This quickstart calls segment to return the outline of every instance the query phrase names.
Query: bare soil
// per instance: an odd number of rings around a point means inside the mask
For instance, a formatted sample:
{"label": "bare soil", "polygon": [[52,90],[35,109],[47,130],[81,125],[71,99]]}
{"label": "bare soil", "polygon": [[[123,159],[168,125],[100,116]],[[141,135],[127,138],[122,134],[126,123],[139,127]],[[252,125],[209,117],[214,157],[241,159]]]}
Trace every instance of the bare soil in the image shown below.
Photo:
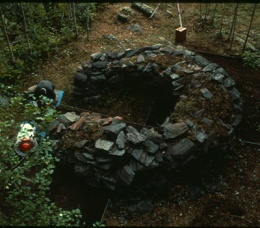
{"label": "bare soil", "polygon": [[[236,136],[234,149],[225,154],[219,154],[204,157],[204,160],[192,165],[180,174],[172,173],[172,178],[176,179],[175,183],[167,188],[163,193],[146,195],[142,192],[130,193],[126,195],[115,196],[103,191],[90,190],[75,177],[72,179],[69,173],[58,171],[54,177],[52,197],[57,204],[67,209],[79,207],[83,214],[83,218],[89,225],[101,219],[108,226],[237,226],[260,227],[259,206],[259,150],[260,128],[259,123],[260,73],[259,69],[252,69],[245,67],[241,59],[225,57],[230,56],[236,57],[240,55],[243,45],[239,42],[234,42],[231,50],[228,38],[235,4],[227,4],[222,32],[223,38],[216,38],[215,34],[219,31],[224,4],[219,4],[214,22],[211,26],[209,19],[203,28],[199,23],[200,13],[200,3],[185,3],[181,4],[183,26],[187,28],[187,41],[181,45],[199,53],[210,61],[217,63],[225,69],[236,82],[236,88],[240,91],[244,104],[244,113],[243,120],[236,130]],[[133,22],[124,24],[118,21],[116,16],[124,5],[130,7],[131,3],[115,3],[113,4],[104,4],[104,8],[99,10],[93,23],[89,41],[87,41],[86,34],[81,34],[79,38],[61,47],[59,52],[49,57],[44,66],[40,67],[38,71],[29,75],[30,80],[25,82],[22,91],[42,79],[49,79],[60,89],[65,90],[63,104],[71,104],[70,94],[73,84],[73,77],[78,66],[83,62],[89,60],[91,54],[101,51],[120,51],[120,47],[117,41],[104,38],[104,35],[112,34],[128,48],[142,47],[159,43],[166,44],[164,39],[175,43],[175,29],[179,27],[178,15],[175,3],[168,5],[168,9],[172,14],[166,12],[166,3],[161,4],[154,18],[150,19],[138,11],[134,11]],[[245,37],[247,31],[253,4],[240,4],[236,35]],[[127,212],[128,206],[135,204],[144,196],[149,197],[153,200],[155,207],[150,213],[131,214]],[[249,42],[259,49],[260,11],[257,10],[250,34]],[[132,111],[136,104],[130,99],[125,101],[115,109],[107,110],[108,115],[118,115],[117,111],[124,107],[125,113],[120,113],[124,118],[137,113]],[[127,24],[139,24],[143,30],[141,35],[126,29]],[[112,205],[105,210],[107,198],[111,198]],[[142,110],[139,110],[140,119],[145,119]],[[240,139],[252,142],[257,144],[242,143]],[[206,5],[202,4],[202,14],[205,10]],[[148,4],[155,8],[157,3]],[[215,54],[213,55],[204,53],[206,52]],[[214,8],[213,2],[210,9]]]}

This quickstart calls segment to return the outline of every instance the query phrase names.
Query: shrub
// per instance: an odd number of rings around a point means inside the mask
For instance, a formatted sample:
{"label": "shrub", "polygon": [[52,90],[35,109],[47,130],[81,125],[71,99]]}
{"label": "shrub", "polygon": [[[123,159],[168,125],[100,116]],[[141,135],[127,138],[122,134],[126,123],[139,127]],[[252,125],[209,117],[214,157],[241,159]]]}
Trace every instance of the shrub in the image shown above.
{"label": "shrub", "polygon": [[34,121],[43,131],[46,127],[48,122],[52,121],[58,113],[52,109],[40,109],[25,100],[21,94],[11,99],[11,104],[7,107],[1,108],[0,119],[0,143],[1,147],[0,174],[0,225],[16,226],[20,225],[33,226],[47,226],[51,225],[55,226],[62,225],[79,225],[81,216],[80,210],[76,209],[68,211],[58,207],[48,197],[50,186],[52,179],[52,173],[54,172],[55,164],[58,160],[52,153],[51,142],[48,137],[41,141],[38,147],[32,149],[23,157],[19,157],[14,150],[14,145],[19,126],[22,121]]}

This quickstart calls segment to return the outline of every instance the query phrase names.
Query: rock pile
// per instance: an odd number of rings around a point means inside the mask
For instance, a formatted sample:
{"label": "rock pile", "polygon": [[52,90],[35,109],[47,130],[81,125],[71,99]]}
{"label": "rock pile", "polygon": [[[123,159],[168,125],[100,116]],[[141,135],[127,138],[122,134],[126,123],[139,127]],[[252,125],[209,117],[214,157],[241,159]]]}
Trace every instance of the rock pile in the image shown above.
{"label": "rock pile", "polygon": [[106,96],[106,91],[129,81],[130,78],[136,81],[136,86],[141,86],[145,90],[151,90],[151,94],[159,90],[158,97],[163,91],[158,87],[163,87],[175,97],[179,98],[174,111],[159,127],[145,127],[131,124],[119,117],[109,118],[104,118],[100,115],[95,113],[84,113],[85,118],[75,131],[73,126],[83,117],[71,112],[65,113],[50,124],[49,135],[54,141],[53,148],[62,159],[74,167],[75,171],[86,178],[91,186],[104,187],[115,191],[131,185],[137,174],[157,169],[166,170],[178,169],[194,159],[199,158],[201,154],[219,150],[225,150],[228,146],[234,128],[241,121],[242,103],[239,92],[234,88],[235,83],[225,70],[215,63],[211,63],[203,57],[181,47],[175,47],[156,45],[119,52],[96,53],[91,56],[91,61],[84,62],[78,69],[74,77],[74,88],[72,93],[73,97],[89,103],[98,101],[102,96]]}

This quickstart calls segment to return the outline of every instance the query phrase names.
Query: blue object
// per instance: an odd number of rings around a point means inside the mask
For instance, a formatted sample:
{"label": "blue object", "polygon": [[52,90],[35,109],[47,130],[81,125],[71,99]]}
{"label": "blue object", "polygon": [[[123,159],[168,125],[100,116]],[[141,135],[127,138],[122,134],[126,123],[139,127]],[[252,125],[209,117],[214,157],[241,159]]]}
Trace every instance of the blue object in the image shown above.
{"label": "blue object", "polygon": [[60,105],[64,92],[65,91],[59,90],[58,90],[57,94],[58,92],[58,101],[55,105],[54,103],[54,106],[57,107]]}

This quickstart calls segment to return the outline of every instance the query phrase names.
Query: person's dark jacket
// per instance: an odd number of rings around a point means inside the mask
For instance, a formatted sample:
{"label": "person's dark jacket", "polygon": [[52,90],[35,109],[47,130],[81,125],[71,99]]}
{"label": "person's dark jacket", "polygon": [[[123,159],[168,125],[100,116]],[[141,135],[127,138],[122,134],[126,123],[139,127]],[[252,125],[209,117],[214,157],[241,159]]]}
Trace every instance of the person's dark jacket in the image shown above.
{"label": "person's dark jacket", "polygon": [[[38,83],[36,88],[34,92],[34,96],[38,99],[40,95],[42,95],[54,100],[55,100],[56,96],[55,91],[54,92],[55,88],[55,87],[51,81],[45,80],[43,80]],[[46,94],[43,94],[41,91],[42,88],[45,88],[46,90]]]}

